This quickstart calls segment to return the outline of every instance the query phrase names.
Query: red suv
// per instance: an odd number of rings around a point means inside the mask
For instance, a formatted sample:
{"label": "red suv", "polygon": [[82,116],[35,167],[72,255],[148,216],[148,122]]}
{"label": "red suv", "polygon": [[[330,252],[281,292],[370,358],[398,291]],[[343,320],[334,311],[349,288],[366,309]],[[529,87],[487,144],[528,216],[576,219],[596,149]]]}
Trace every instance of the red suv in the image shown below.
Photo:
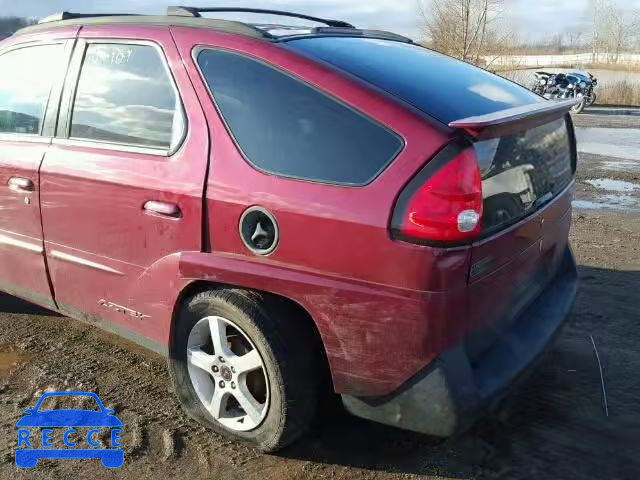
{"label": "red suv", "polygon": [[[467,426],[479,412],[494,402],[537,357],[567,317],[576,292],[576,269],[568,244],[576,153],[569,103],[553,103],[493,74],[428,50],[397,34],[358,29],[345,22],[271,10],[171,8],[165,16],[104,16],[62,13],[21,31],[0,44],[0,278],[2,290],[113,331],[167,356],[175,389],[187,413],[214,430],[271,452],[295,440],[307,427],[326,388],[340,395],[346,408],[355,415],[418,432],[446,436]],[[257,24],[203,18],[200,13],[227,10],[303,18],[314,27]]]}

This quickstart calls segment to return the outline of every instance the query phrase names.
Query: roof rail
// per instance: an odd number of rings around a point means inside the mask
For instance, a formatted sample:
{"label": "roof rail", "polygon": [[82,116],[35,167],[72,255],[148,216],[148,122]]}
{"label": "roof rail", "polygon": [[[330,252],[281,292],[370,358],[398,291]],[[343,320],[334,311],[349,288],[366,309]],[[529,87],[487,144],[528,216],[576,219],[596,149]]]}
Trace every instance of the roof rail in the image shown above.
{"label": "roof rail", "polygon": [[91,13],[87,14],[81,13],[74,13],[66,11],[56,13],[48,16],[38,21],[38,24],[42,24],[60,21],[73,19],[88,18],[112,16],[136,16],[136,14],[119,14],[115,13],[105,14]]}
{"label": "roof rail", "polygon": [[174,16],[201,17],[201,13],[250,13],[274,15],[290,17],[303,19],[324,24],[331,27],[350,28],[355,28],[352,24],[339,20],[333,20],[296,13],[284,11],[267,9],[245,8],[223,7],[205,8],[178,6],[167,7],[167,16]]}

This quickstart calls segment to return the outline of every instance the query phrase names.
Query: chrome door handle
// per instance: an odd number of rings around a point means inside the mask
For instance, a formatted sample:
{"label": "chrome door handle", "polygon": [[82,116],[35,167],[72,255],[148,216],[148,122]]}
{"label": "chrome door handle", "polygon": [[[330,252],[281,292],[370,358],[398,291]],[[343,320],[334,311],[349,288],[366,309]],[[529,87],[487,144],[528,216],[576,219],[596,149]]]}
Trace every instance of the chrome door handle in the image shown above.
{"label": "chrome door handle", "polygon": [[11,177],[8,181],[8,186],[11,191],[18,193],[29,193],[34,191],[35,187],[33,181],[29,179],[20,177]]}
{"label": "chrome door handle", "polygon": [[150,213],[169,217],[174,218],[181,218],[181,211],[178,205],[171,203],[151,200],[146,202],[143,207],[145,211]]}

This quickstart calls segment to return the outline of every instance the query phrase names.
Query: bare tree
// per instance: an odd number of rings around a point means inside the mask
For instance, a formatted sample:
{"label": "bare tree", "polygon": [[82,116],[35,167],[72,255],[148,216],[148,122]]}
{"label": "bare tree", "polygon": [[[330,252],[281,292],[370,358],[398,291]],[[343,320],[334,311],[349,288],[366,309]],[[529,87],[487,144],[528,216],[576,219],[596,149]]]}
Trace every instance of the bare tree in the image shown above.
{"label": "bare tree", "polygon": [[592,54],[592,62],[598,63],[600,53],[606,54],[607,63],[617,63],[622,52],[633,44],[637,39],[640,28],[640,13],[637,9],[633,10],[628,8],[622,9],[615,0],[590,0],[588,8],[591,25],[591,35],[590,39]]}
{"label": "bare tree", "polygon": [[629,48],[640,27],[640,13],[636,10],[625,14],[618,9],[611,14],[611,28],[609,41],[611,45],[611,53],[613,56],[613,62],[616,63],[624,49]]}
{"label": "bare tree", "polygon": [[501,18],[504,0],[419,0],[419,12],[424,35],[433,49],[471,63],[478,64],[483,62],[483,57],[502,49],[502,43],[508,36],[494,27],[495,22]]}
{"label": "bare tree", "polygon": [[583,38],[584,32],[579,28],[573,28],[566,32],[565,36],[566,42],[565,44],[569,51],[575,52],[579,50],[583,46],[584,36]]}
{"label": "bare tree", "polygon": [[559,53],[562,52],[565,44],[565,36],[564,32],[558,32],[551,37],[548,42],[548,45],[551,51],[555,53]]}

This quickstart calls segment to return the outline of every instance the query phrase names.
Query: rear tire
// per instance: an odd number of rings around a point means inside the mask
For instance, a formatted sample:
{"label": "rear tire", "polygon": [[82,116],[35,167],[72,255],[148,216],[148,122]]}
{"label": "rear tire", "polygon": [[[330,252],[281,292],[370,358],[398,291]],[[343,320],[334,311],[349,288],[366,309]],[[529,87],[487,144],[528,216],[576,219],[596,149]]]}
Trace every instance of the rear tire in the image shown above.
{"label": "rear tire", "polygon": [[[170,372],[175,391],[186,413],[200,423],[229,438],[249,444],[265,452],[274,452],[290,444],[303,434],[315,416],[318,391],[318,366],[316,360],[321,355],[313,349],[314,341],[301,319],[290,315],[291,310],[283,302],[242,290],[223,289],[202,292],[182,303],[177,314],[169,362]],[[196,353],[200,335],[213,320],[218,319],[224,326],[220,351],[216,353],[215,340],[208,346],[202,345],[203,355]],[[255,350],[259,353],[260,367],[252,366],[252,378],[242,377],[241,358],[257,357]],[[210,364],[212,369],[219,369],[214,373],[203,369],[201,363],[195,369],[196,358],[201,357],[206,368],[208,361],[217,362],[221,352],[229,355],[223,358],[227,362]],[[213,401],[213,397],[225,393],[223,404]],[[212,394],[212,400],[207,406],[202,399],[208,398],[203,392]],[[248,353],[239,353],[235,350],[242,347]],[[223,366],[228,376],[222,377]],[[233,375],[229,370],[234,364]]]}
{"label": "rear tire", "polygon": [[578,114],[582,113],[585,108],[586,104],[586,98],[582,97],[581,101],[572,107],[571,110],[572,113]]}

